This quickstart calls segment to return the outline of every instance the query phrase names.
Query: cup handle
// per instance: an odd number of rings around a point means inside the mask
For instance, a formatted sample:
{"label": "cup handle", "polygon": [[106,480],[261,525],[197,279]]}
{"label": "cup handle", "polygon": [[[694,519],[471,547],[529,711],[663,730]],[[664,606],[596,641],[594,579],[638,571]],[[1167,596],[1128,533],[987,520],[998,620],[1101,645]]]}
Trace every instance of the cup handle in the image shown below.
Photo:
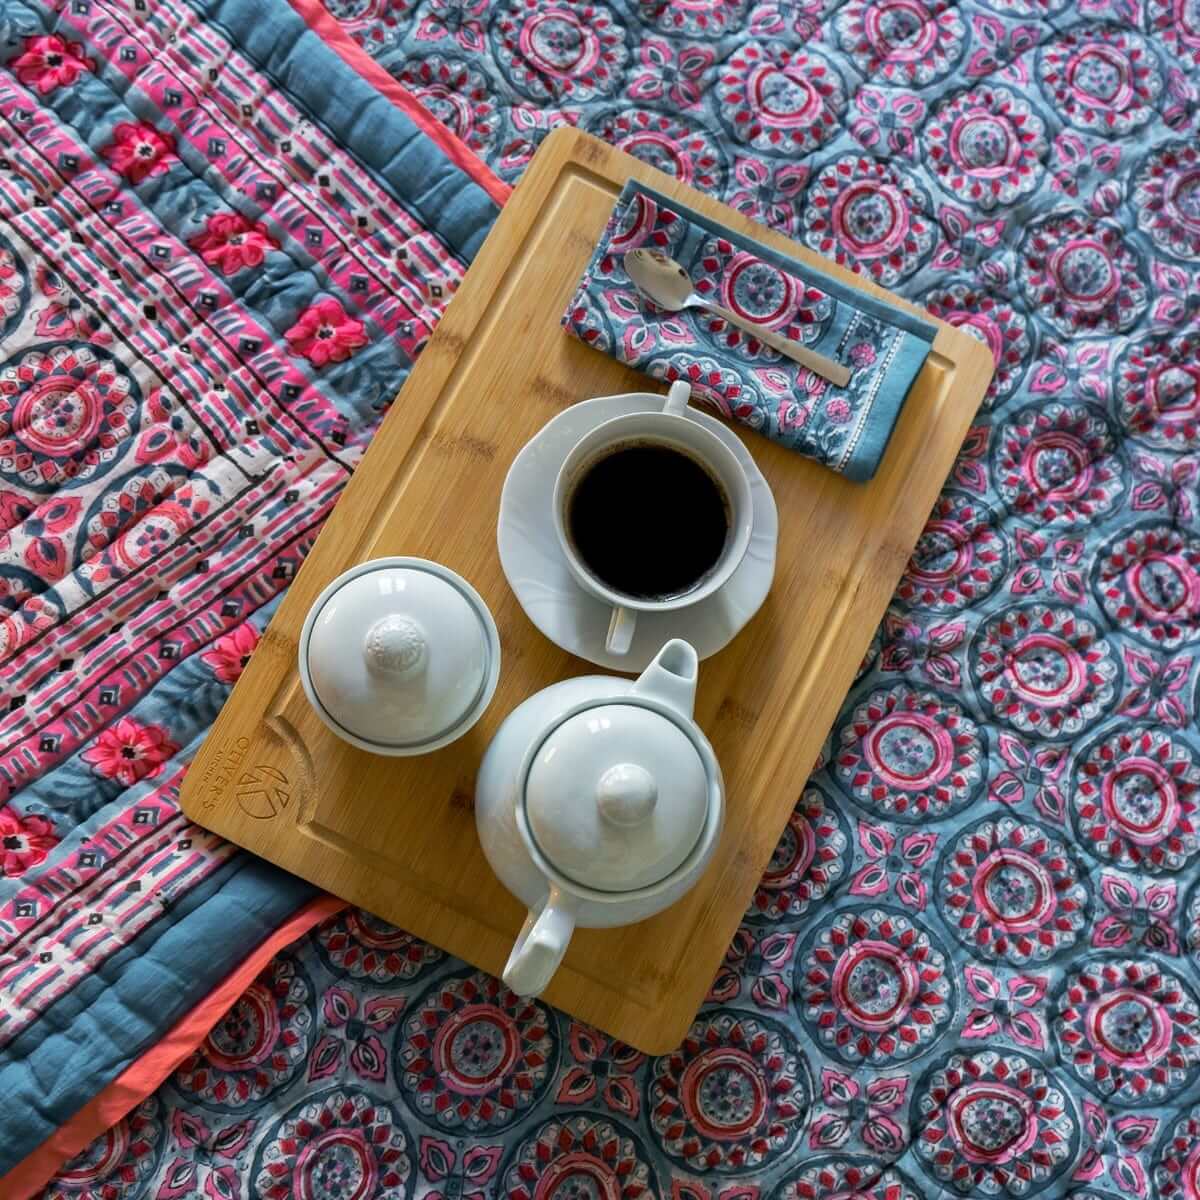
{"label": "cup handle", "polygon": [[562,960],[575,926],[575,912],[569,900],[556,888],[552,888],[546,899],[529,911],[503,972],[503,982],[517,994],[524,997],[536,997],[546,988]]}
{"label": "cup handle", "polygon": [[683,380],[676,380],[670,386],[664,406],[663,413],[678,416],[683,415],[688,406],[690,395],[690,384]]}
{"label": "cup handle", "polygon": [[624,655],[629,652],[635,631],[637,615],[635,610],[614,605],[610,621],[605,646],[607,652],[616,655]]}

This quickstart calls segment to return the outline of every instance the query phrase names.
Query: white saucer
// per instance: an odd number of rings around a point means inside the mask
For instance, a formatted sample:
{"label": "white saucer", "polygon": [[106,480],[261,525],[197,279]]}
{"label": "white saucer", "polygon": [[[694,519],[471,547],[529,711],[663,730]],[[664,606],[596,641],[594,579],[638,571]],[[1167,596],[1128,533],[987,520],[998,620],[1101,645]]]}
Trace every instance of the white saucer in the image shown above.
{"label": "white saucer", "polygon": [[548,639],[573,654],[613,671],[640,672],[669,638],[680,637],[690,642],[702,659],[717,653],[739,633],[765,600],[774,575],[778,526],[777,508],[769,486],[739,438],[714,417],[690,407],[686,416],[712,430],[732,449],[748,473],[753,499],[753,527],[749,547],[741,564],[720,591],[690,607],[664,613],[639,613],[632,647],[627,655],[612,655],[604,648],[612,609],[580,588],[570,573],[557,541],[552,513],[553,490],[558,471],[573,445],[594,427],[619,415],[662,410],[663,397],[645,392],[583,400],[555,417],[521,449],[510,467],[502,491],[496,540],[502,569],[527,616]]}

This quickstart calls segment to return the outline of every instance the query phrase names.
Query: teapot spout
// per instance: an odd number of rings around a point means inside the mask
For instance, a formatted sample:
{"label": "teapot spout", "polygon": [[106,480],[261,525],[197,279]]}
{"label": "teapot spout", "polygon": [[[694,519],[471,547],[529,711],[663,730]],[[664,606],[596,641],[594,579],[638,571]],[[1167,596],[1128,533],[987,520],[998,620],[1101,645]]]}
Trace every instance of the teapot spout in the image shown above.
{"label": "teapot spout", "polygon": [[632,688],[633,693],[647,696],[660,701],[690,719],[693,714],[698,675],[698,654],[691,644],[681,639],[673,639],[664,644],[654,659],[643,672]]}

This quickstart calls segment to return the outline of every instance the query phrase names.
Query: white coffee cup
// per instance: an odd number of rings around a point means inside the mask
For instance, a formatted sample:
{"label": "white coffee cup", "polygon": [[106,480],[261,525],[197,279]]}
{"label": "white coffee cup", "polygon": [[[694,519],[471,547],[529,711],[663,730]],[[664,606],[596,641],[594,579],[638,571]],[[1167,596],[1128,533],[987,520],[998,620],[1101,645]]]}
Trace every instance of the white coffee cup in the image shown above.
{"label": "white coffee cup", "polygon": [[[582,437],[569,452],[557,475],[553,497],[555,529],[562,552],[573,576],[583,589],[613,607],[605,648],[613,655],[624,655],[630,650],[639,612],[664,612],[682,609],[702,601],[720,589],[739,566],[748,548],[753,522],[753,499],[748,476],[735,454],[714,432],[686,415],[691,385],[679,380],[672,384],[661,411],[637,413],[611,418]],[[580,556],[569,534],[567,509],[575,488],[595,463],[619,447],[629,444],[660,444],[682,452],[701,464],[719,484],[729,504],[729,525],[725,543],[717,563],[688,590],[664,599],[648,599],[621,592],[599,579]]]}

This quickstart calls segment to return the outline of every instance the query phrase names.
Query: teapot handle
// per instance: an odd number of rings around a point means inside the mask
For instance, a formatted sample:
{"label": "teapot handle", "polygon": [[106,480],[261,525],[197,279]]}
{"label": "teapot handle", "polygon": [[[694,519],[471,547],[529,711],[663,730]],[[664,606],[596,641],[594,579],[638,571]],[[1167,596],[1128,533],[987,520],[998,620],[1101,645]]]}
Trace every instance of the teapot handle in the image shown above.
{"label": "teapot handle", "polygon": [[549,896],[529,911],[503,972],[503,982],[517,994],[524,997],[536,997],[546,988],[562,960],[576,923],[576,914],[569,898],[552,885]]}

